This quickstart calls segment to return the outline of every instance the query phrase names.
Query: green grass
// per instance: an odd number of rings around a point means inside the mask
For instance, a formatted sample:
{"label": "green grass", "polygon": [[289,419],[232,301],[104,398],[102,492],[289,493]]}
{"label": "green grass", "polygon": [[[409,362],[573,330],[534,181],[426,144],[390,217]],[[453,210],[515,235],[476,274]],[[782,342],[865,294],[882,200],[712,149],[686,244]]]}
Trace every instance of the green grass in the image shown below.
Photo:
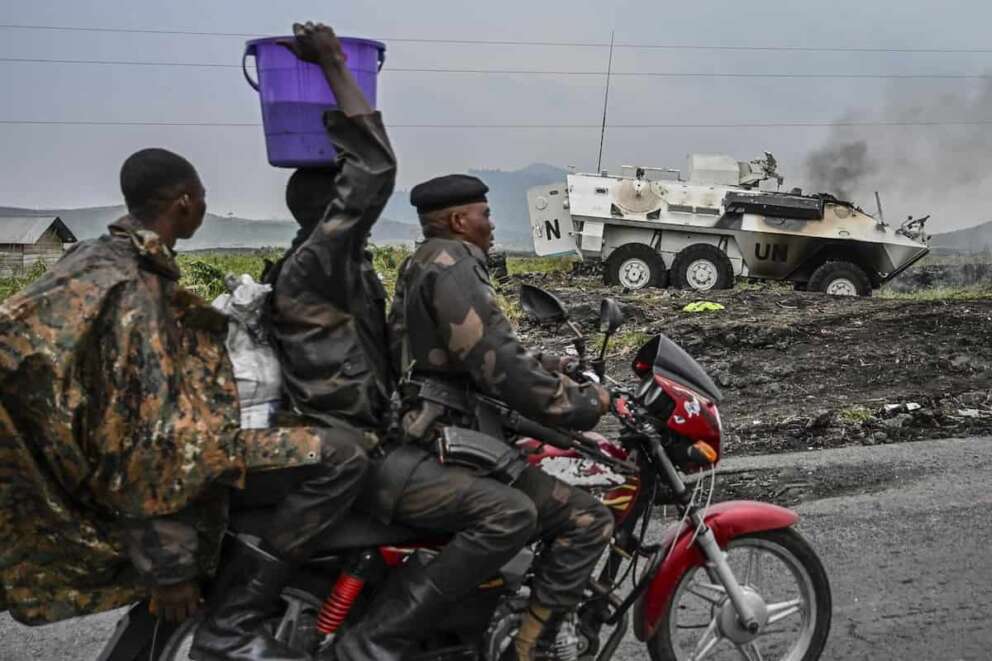
{"label": "green grass", "polygon": [[[275,261],[282,255],[282,249],[275,248],[262,250],[201,252],[179,254],[178,261],[183,273],[182,284],[204,298],[210,300],[226,290],[224,280],[226,274],[250,273],[256,280],[260,277],[266,259]],[[878,298],[910,301],[971,300],[992,298],[992,287],[987,285],[967,287],[939,287],[901,293],[884,289],[878,293]],[[507,263],[510,274],[553,272],[569,272],[576,261],[574,257],[509,257]],[[398,267],[411,252],[406,247],[373,247],[373,261],[390,296],[394,291]],[[25,272],[11,277],[0,278],[0,302],[45,272],[44,264],[39,263]],[[522,314],[515,302],[501,296],[500,303],[509,318],[514,322],[520,319]],[[636,338],[622,339],[625,333],[617,335],[617,342],[634,343]],[[763,284],[754,286],[755,290],[769,286]],[[957,260],[962,258],[937,258],[941,260]],[[749,288],[746,284],[738,283],[743,287]]]}
{"label": "green grass", "polygon": [[46,269],[46,265],[42,262],[38,262],[26,271],[9,277],[0,278],[0,302],[45,273]]}
{"label": "green grass", "polygon": [[248,273],[256,280],[260,279],[266,260],[277,261],[283,252],[278,249],[261,249],[250,251],[231,251],[201,252],[178,255],[177,260],[182,272],[181,284],[206,300],[210,300],[227,291],[224,278],[229,274],[238,275]]}
{"label": "green grass", "polygon": [[[640,331],[619,331],[611,337],[607,350],[609,355],[614,356],[621,356],[626,355],[635,351],[645,344],[654,335]],[[589,350],[598,354],[599,349],[602,345],[603,339],[603,334],[597,333],[596,335],[589,338],[588,343]]]}
{"label": "green grass", "polygon": [[373,248],[373,265],[387,291],[387,295],[390,301],[394,293],[399,267],[410,254],[410,250],[404,247],[396,247],[384,246]]}
{"label": "green grass", "polygon": [[918,266],[938,265],[959,265],[979,263],[992,263],[992,252],[983,251],[967,255],[941,255],[929,254],[917,263]]}
{"label": "green grass", "polygon": [[[177,260],[182,272],[181,284],[206,300],[211,300],[226,291],[225,278],[228,274],[239,275],[246,272],[258,281],[264,268],[266,259],[276,262],[282,254],[282,249],[261,249],[261,250],[201,252],[179,254]],[[410,253],[408,248],[384,246],[372,248],[374,264],[391,299],[394,291],[399,266]],[[14,277],[0,278],[0,302],[44,273],[44,264],[40,263],[29,271]],[[515,300],[499,294],[499,303],[511,322],[516,323],[524,314]],[[565,268],[546,260],[532,261],[526,258],[510,258],[509,264],[524,265],[528,268]]]}
{"label": "green grass", "polygon": [[508,257],[507,262],[507,270],[511,275],[529,273],[569,272],[574,264],[579,260],[575,257]]}
{"label": "green grass", "polygon": [[992,286],[984,285],[965,287],[935,287],[909,292],[896,292],[884,288],[877,293],[878,298],[889,300],[901,300],[927,302],[938,301],[952,301],[983,300],[992,298]]}
{"label": "green grass", "polygon": [[838,411],[837,416],[840,421],[847,424],[861,424],[871,419],[873,416],[870,410],[862,406],[852,406]]}

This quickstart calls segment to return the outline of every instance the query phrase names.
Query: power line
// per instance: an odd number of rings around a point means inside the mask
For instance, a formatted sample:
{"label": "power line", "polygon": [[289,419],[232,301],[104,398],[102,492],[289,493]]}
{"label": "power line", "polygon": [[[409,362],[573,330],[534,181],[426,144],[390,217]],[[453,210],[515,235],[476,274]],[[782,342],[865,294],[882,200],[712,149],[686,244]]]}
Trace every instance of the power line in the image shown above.
{"label": "power line", "polygon": [[[895,48],[873,47],[832,47],[768,45],[676,44],[654,43],[615,43],[614,48],[673,50],[759,51],[814,52],[948,54],[969,54],[992,53],[992,48]],[[0,24],[0,29],[65,31],[78,32],[113,33],[252,38],[271,36],[257,33],[250,33],[126,28],[14,24]],[[399,43],[517,46],[608,48],[610,42],[591,42],[455,39],[399,37],[384,37],[384,41]]]}
{"label": "power line", "polygon": [[383,72],[490,74],[528,75],[592,76],[653,77],[676,78],[759,78],[782,79],[948,79],[991,79],[992,75],[988,74],[863,74],[841,73],[779,73],[733,72],[708,72],[612,71],[523,70],[501,69],[453,69],[431,68],[386,68]]}
{"label": "power line", "polygon": [[[488,75],[543,75],[566,76],[608,76],[639,77],[682,78],[734,78],[757,79],[950,79],[977,80],[992,79],[992,74],[889,74],[853,73],[715,72],[614,71],[610,73],[606,71],[493,69],[390,67],[383,70],[388,73],[432,73]],[[198,68],[241,68],[240,64],[222,63],[121,60],[93,60],[37,58],[0,57],[0,62],[81,65],[187,67]]]}
{"label": "power line", "polygon": [[[832,122],[814,121],[739,123],[664,123],[642,124],[608,124],[608,129],[697,129],[802,128],[863,127],[943,127],[992,125],[992,119],[968,121],[846,121]],[[42,120],[0,119],[0,125],[39,125],[127,127],[213,127],[256,128],[263,125],[258,122],[139,121]],[[390,124],[386,128],[393,129],[456,129],[461,130],[504,129],[535,130],[560,129],[601,129],[601,124],[410,124]]]}
{"label": "power line", "polygon": [[0,57],[0,62],[15,63],[71,64],[92,65],[153,66],[174,67],[234,68],[241,68],[241,64],[223,63],[185,62],[155,61],[118,60],[92,60],[70,59],[36,58]]}

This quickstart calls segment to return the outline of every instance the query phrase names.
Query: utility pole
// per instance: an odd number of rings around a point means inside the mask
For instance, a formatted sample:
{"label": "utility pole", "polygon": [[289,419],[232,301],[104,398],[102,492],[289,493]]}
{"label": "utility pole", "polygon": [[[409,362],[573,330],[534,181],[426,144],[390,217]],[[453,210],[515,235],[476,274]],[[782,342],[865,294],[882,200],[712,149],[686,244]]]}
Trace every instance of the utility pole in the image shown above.
{"label": "utility pole", "polygon": [[614,41],[615,31],[611,31],[611,36],[606,84],[604,98],[604,102],[599,151],[596,170],[597,174],[601,172],[601,168],[607,118],[608,101],[612,68],[612,61],[614,46]]}

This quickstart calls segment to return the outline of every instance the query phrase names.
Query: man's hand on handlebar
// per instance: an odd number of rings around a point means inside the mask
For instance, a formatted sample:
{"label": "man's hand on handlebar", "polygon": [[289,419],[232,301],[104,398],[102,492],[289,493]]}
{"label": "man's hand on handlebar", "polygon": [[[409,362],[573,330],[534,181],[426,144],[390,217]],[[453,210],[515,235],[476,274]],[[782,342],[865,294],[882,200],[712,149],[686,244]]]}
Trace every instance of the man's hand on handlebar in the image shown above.
{"label": "man's hand on handlebar", "polygon": [[576,356],[568,355],[567,354],[559,357],[558,362],[558,371],[573,378],[574,379],[579,376],[581,365],[580,359]]}

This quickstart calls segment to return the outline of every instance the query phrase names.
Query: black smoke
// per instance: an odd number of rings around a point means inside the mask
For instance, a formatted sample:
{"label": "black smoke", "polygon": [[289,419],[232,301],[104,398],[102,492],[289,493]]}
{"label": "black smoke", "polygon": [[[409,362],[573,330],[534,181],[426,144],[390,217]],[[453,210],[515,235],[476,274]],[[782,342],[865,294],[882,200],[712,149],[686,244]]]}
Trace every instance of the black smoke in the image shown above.
{"label": "black smoke", "polygon": [[911,214],[917,217],[932,214],[927,229],[933,233],[975,225],[988,220],[990,206],[987,201],[992,195],[992,81],[954,80],[930,84],[899,82],[889,87],[878,101],[863,109],[849,109],[841,115],[822,146],[809,153],[805,160],[805,185],[810,192],[828,192],[874,211],[874,191],[881,194],[887,222],[900,222]]}
{"label": "black smoke", "polygon": [[829,193],[843,200],[851,200],[858,189],[858,184],[877,171],[877,164],[870,158],[868,144],[865,140],[853,140],[829,144],[811,153],[806,160],[807,179],[812,185],[814,191]]}

